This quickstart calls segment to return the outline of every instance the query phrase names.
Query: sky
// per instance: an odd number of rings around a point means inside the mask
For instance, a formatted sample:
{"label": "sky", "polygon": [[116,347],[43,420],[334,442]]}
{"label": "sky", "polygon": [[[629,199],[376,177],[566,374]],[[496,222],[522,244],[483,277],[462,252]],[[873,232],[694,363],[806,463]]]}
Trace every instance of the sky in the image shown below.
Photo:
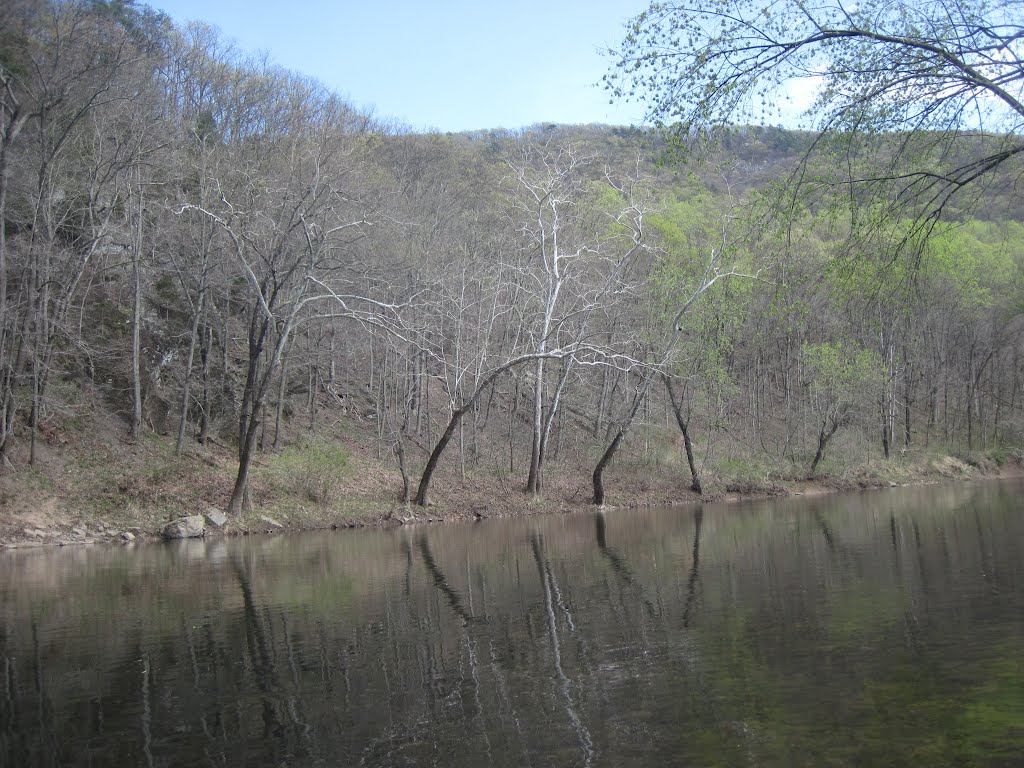
{"label": "sky", "polygon": [[274,63],[315,78],[379,119],[391,119],[414,131],[459,131],[499,128],[514,129],[542,122],[629,125],[641,123],[644,108],[636,103],[609,105],[609,97],[597,84],[611,62],[598,50],[619,45],[627,21],[648,6],[647,0],[520,0],[505,3],[492,0],[401,0],[395,1],[315,0],[267,1],[263,0],[149,0],[178,23],[196,19],[215,25],[243,51],[268,53]]}

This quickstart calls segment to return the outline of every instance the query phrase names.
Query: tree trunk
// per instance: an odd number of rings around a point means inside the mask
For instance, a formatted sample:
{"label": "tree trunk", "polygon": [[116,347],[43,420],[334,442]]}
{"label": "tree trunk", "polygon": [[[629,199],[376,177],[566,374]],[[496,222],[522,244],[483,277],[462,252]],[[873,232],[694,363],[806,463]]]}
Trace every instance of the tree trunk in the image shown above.
{"label": "tree trunk", "polygon": [[500,375],[513,368],[536,358],[536,354],[530,354],[507,361],[490,372],[479,380],[476,387],[470,397],[457,409],[452,411],[448,424],[430,455],[421,477],[416,496],[415,503],[420,506],[426,506],[428,502],[428,492],[431,479],[441,455],[451,439],[463,416],[472,409],[482,393],[488,389]]}
{"label": "tree trunk", "polygon": [[403,486],[401,498],[402,503],[408,505],[411,500],[411,482],[406,464],[403,439],[400,433],[398,440],[395,442],[394,450],[401,475]]}
{"label": "tree trunk", "polygon": [[470,404],[466,404],[452,413],[448,424],[431,453],[421,476],[416,496],[415,503],[419,506],[428,506],[428,492],[431,479],[441,455],[447,446],[464,414],[469,410]]}
{"label": "tree trunk", "polygon": [[532,426],[531,456],[527,483],[526,492],[535,497],[540,494],[540,478],[543,424],[543,392],[544,358],[539,358],[536,363],[535,376],[534,404]]}
{"label": "tree trunk", "polygon": [[255,416],[248,421],[248,428],[239,447],[239,466],[228,507],[228,514],[238,517],[242,512],[247,512],[252,508],[248,490],[248,478],[251,465],[256,435],[259,423]]}
{"label": "tree trunk", "polygon": [[190,332],[189,345],[185,364],[181,403],[181,413],[179,421],[175,450],[175,455],[180,456],[182,452],[189,411],[191,379],[195,350],[197,344],[205,296],[205,290],[201,288],[197,301],[197,305]]}
{"label": "tree trunk", "polygon": [[137,237],[133,254],[134,301],[133,308],[132,339],[131,369],[132,401],[133,407],[130,428],[130,438],[134,441],[138,439],[141,430],[142,414],[141,370],[141,262],[143,205],[142,190],[140,184],[139,193],[139,206],[137,232]]}
{"label": "tree trunk", "polygon": [[201,349],[203,380],[203,389],[201,405],[200,427],[198,441],[201,445],[205,445],[209,435],[211,401],[210,396],[211,389],[210,382],[210,375],[211,371],[210,358],[212,354],[213,336],[213,326],[205,326],[204,331],[204,339]]}
{"label": "tree trunk", "polygon": [[663,374],[663,378],[677,422],[683,437],[685,453],[692,480],[691,489],[697,493],[702,495],[702,486],[694,459],[693,450],[688,428],[689,420],[684,418],[682,412],[683,403],[681,398],[677,398],[669,375]]}
{"label": "tree trunk", "polygon": [[828,423],[827,419],[823,419],[819,433],[818,440],[817,450],[808,473],[808,480],[813,479],[817,467],[823,457],[826,448],[829,441],[834,435],[838,429],[839,423],[835,420],[832,421],[831,427],[827,429]]}
{"label": "tree trunk", "polygon": [[239,465],[235,483],[229,504],[229,513],[237,515],[250,507],[247,482],[259,423],[258,417],[263,407],[262,396],[266,381],[260,382],[270,372],[262,373],[263,349],[269,325],[267,319],[257,316],[258,309],[254,309],[250,322],[249,339],[249,355],[246,380],[239,409],[238,435]]}
{"label": "tree trunk", "polygon": [[548,456],[548,445],[550,441],[553,427],[556,419],[560,417],[562,409],[560,408],[562,395],[573,365],[573,358],[566,358],[563,363],[549,409],[545,419],[541,437],[539,460],[539,485],[542,484],[544,464]]}
{"label": "tree trunk", "polygon": [[644,375],[639,384],[629,411],[625,419],[596,465],[592,476],[593,496],[593,505],[602,506],[605,500],[605,493],[603,481],[603,473],[614,457],[622,441],[625,437],[633,421],[648,393],[653,375],[649,372]]}

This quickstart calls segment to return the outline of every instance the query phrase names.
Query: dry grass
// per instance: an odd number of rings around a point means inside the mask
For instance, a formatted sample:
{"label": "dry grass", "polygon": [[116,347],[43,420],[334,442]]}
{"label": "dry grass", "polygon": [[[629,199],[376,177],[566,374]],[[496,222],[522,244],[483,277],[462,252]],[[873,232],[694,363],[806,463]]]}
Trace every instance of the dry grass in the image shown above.
{"label": "dry grass", "polygon": [[[14,455],[16,469],[0,472],[0,544],[32,542],[45,543],[115,537],[124,530],[152,536],[176,516],[201,513],[212,507],[225,509],[237,466],[234,448],[219,442],[202,446],[190,441],[182,456],[175,456],[172,437],[146,433],[135,443],[128,442],[123,424],[96,401],[78,392],[79,401],[48,421],[40,440],[37,466],[27,467],[23,444]],[[258,454],[251,473],[253,514],[229,522],[233,531],[264,528],[258,515],[269,515],[289,528],[304,529],[537,514],[587,508],[590,503],[594,450],[577,441],[546,469],[541,496],[524,495],[525,474],[521,463],[510,472],[500,444],[491,445],[494,456],[482,456],[462,469],[454,445],[433,479],[429,508],[411,507],[400,503],[401,477],[393,457],[381,453],[370,423],[340,422],[314,436],[297,427],[287,436],[285,452]],[[608,501],[611,506],[645,506],[690,503],[727,498],[841,490],[974,476],[995,470],[995,461],[982,457],[969,463],[949,456],[901,456],[890,462],[874,459],[840,469],[838,463],[830,463],[823,478],[811,484],[796,479],[793,468],[734,459],[706,472],[703,498],[689,490],[690,477],[678,456],[669,461],[659,445],[648,462],[629,458],[640,452],[627,449],[605,474]],[[425,462],[426,446],[410,443],[407,450],[413,472]],[[86,537],[73,533],[74,528],[87,531]]]}

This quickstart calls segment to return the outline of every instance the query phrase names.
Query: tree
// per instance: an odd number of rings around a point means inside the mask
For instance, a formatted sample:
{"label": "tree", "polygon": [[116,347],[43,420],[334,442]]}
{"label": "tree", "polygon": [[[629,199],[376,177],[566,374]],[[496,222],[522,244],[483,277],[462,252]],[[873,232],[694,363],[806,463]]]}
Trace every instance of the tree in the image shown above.
{"label": "tree", "polygon": [[703,488],[695,461],[692,442],[690,434],[690,412],[683,397],[677,394],[672,382],[672,376],[662,372],[662,377],[676,421],[682,435],[687,465],[691,474],[691,489],[699,494],[703,494]]}
{"label": "tree", "polygon": [[827,342],[819,344],[805,344],[801,352],[812,406],[820,421],[816,452],[808,472],[808,479],[812,478],[823,456],[829,442],[839,429],[853,421],[858,412],[870,411],[869,402],[876,397],[884,381],[884,372],[880,357],[869,350],[850,348],[840,344]]}
{"label": "tree", "polygon": [[365,222],[358,195],[342,186],[355,181],[359,156],[356,150],[367,121],[318,85],[270,69],[239,71],[240,86],[225,151],[232,162],[223,179],[217,179],[221,197],[212,210],[188,202],[179,211],[195,211],[215,222],[229,240],[248,305],[246,312],[248,351],[238,416],[238,471],[228,510],[237,515],[250,506],[248,487],[249,473],[270,387],[299,324],[314,304],[328,301],[342,305],[341,315],[359,317],[345,307],[346,291],[324,283],[328,276],[336,287],[349,246],[360,237]]}
{"label": "tree", "polygon": [[848,197],[855,197],[866,214],[864,231],[873,217],[867,201],[879,202],[884,209],[912,212],[917,225],[903,244],[921,242],[913,236],[932,227],[956,194],[994,176],[995,170],[1024,156],[1024,14],[1018,0],[868,0],[856,4],[833,0],[814,5],[800,0],[716,0],[698,5],[655,3],[634,19],[604,81],[615,97],[647,100],[647,117],[685,141],[707,138],[736,123],[776,122],[784,117],[783,106],[794,91],[811,89],[814,97],[804,113],[807,127],[820,132],[808,155],[826,158],[842,151],[848,172],[828,177],[844,165],[832,162],[823,172],[810,172],[804,163],[792,173],[798,187],[821,186]]}
{"label": "tree", "polygon": [[664,371],[674,357],[685,330],[684,320],[697,302],[720,281],[733,276],[753,276],[740,270],[736,263],[722,270],[723,253],[731,256],[735,244],[730,238],[731,216],[725,215],[721,222],[720,241],[712,245],[702,271],[684,285],[680,286],[666,327],[661,329],[660,347],[641,368],[641,374],[628,408],[612,438],[602,453],[592,473],[592,503],[597,507],[605,504],[604,472],[614,458],[632,426],[659,373]]}
{"label": "tree", "polygon": [[[95,215],[110,199],[107,191],[97,195],[97,177],[85,168],[114,167],[95,154],[99,143],[88,123],[97,112],[112,111],[129,100],[138,100],[149,83],[149,62],[163,32],[162,18],[130,3],[78,2],[53,3],[24,0],[5,5],[0,15],[0,169],[0,466],[6,462],[18,404],[16,386],[27,381],[30,387],[32,446],[30,460],[34,459],[35,438],[53,350],[72,296],[102,237],[108,235],[109,215],[100,213],[105,225],[96,227]],[[12,262],[12,243],[22,263]]]}
{"label": "tree", "polygon": [[[591,332],[590,323],[597,309],[609,310],[615,296],[623,294],[622,274],[645,249],[643,224],[648,205],[638,166],[634,177],[620,180],[606,173],[605,184],[589,184],[584,172],[592,161],[567,142],[538,143],[529,138],[519,145],[520,153],[507,159],[516,186],[511,201],[515,226],[533,263],[523,269],[530,277],[524,289],[533,317],[528,329],[535,349],[531,455],[526,492],[534,496],[540,495],[545,451],[575,357],[565,357],[556,385],[546,393],[545,368],[551,343],[567,348],[581,343]],[[602,207],[608,210],[606,216],[598,215]]]}

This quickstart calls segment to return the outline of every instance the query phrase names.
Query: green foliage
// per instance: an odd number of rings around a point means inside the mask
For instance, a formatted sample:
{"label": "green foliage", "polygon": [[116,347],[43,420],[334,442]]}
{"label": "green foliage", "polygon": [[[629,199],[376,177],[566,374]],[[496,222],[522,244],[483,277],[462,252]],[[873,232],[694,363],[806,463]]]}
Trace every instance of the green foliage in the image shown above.
{"label": "green foliage", "polygon": [[808,384],[812,391],[839,402],[851,402],[866,390],[871,391],[882,383],[885,373],[883,364],[877,353],[872,350],[860,349],[848,344],[824,342],[816,344],[804,344],[801,353],[806,372]]}
{"label": "green foliage", "polygon": [[929,240],[921,263],[921,278],[932,283],[937,292],[947,287],[960,308],[979,309],[991,306],[995,296],[1010,291],[1021,291],[1021,264],[1024,259],[1024,229],[1019,222],[994,223],[976,220],[969,220],[961,224],[940,226]]}
{"label": "green foliage", "polygon": [[170,275],[165,274],[160,276],[154,285],[154,289],[159,298],[167,304],[171,305],[177,303],[180,299],[178,288],[173,279]]}
{"label": "green foliage", "polygon": [[[725,223],[722,198],[712,194],[702,185],[691,183],[668,191],[658,206],[658,212],[648,217],[648,226],[652,241],[658,247],[658,255],[651,274],[651,291],[660,322],[671,318],[700,285],[713,252],[722,248],[722,229]],[[728,341],[727,327],[733,328],[742,321],[754,288],[749,280],[723,280],[707,292],[684,320],[693,330],[692,338],[700,338],[699,346],[706,349],[710,337]],[[730,258],[737,259],[737,254],[729,253]]]}
{"label": "green foliage", "polygon": [[[1003,166],[1019,173],[1024,59],[1018,43],[1024,28],[1016,0],[894,0],[868,0],[855,4],[815,4],[784,0],[766,5],[760,0],[712,0],[693,4],[654,4],[633,20],[604,81],[614,98],[644,101],[647,113],[683,154],[751,132],[747,125],[799,120],[800,127],[818,132],[798,169],[789,174],[777,201],[776,215],[789,223],[800,220],[803,200],[820,211],[847,211],[852,242],[873,240],[880,230],[903,218],[912,219],[911,236],[892,242],[899,253],[927,241],[934,225],[976,202],[971,193]],[[792,93],[801,93],[800,105],[792,104]]]}
{"label": "green foliage", "polygon": [[329,505],[337,501],[338,493],[342,481],[348,474],[349,455],[344,447],[325,438],[315,437],[303,444],[289,447],[269,462],[270,475],[279,483],[292,492],[312,502]]}

